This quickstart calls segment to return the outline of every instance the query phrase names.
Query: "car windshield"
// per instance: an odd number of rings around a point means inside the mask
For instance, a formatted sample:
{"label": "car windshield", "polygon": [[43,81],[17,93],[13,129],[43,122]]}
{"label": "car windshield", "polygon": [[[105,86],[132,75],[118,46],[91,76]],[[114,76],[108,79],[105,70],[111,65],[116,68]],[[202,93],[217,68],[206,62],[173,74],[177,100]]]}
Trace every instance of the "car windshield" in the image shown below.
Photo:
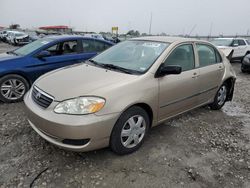
{"label": "car windshield", "polygon": [[27,55],[36,50],[47,44],[53,40],[51,39],[45,38],[47,39],[40,39],[26,45],[14,51],[15,54],[23,56]]}
{"label": "car windshield", "polygon": [[217,46],[231,46],[233,41],[233,39],[215,39],[210,42]]}
{"label": "car windshield", "polygon": [[128,70],[136,72],[141,74],[147,71],[155,61],[161,54],[170,44],[170,43],[157,42],[151,41],[135,41],[131,40],[133,41],[126,41],[119,44],[105,51],[92,59],[92,62],[103,65],[109,65],[109,67],[117,67]]}
{"label": "car windshield", "polygon": [[16,33],[15,36],[19,37],[20,36],[24,36],[26,34],[22,33]]}

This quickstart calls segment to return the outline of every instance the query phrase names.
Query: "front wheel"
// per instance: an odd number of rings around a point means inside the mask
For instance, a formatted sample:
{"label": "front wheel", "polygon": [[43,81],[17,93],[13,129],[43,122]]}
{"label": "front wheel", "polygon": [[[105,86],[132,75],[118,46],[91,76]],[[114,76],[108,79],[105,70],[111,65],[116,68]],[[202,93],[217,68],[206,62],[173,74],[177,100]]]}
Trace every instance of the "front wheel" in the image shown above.
{"label": "front wheel", "polygon": [[25,94],[28,90],[29,89],[29,85],[27,81],[22,77],[21,76],[12,74],[13,75],[7,75],[1,78],[0,81],[0,100],[7,103],[16,102],[22,101]]}
{"label": "front wheel", "polygon": [[142,144],[148,132],[150,123],[149,117],[146,111],[140,107],[134,106],[136,107],[132,107],[123,113],[118,120],[113,129],[110,140],[110,146],[112,150],[116,153],[120,155],[128,154],[133,152],[139,149],[139,148]]}
{"label": "front wheel", "polygon": [[209,105],[212,110],[217,110],[221,109],[224,105],[226,101],[228,94],[228,88],[226,84],[224,82],[224,85],[223,83],[217,92],[213,103]]}

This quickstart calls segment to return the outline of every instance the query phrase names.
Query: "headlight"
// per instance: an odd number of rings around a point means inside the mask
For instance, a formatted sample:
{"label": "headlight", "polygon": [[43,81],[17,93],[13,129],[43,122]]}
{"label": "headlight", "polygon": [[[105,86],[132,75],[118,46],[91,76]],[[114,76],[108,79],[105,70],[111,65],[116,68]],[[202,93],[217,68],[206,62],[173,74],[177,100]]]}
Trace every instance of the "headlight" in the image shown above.
{"label": "headlight", "polygon": [[242,60],[246,63],[249,64],[250,62],[249,58],[247,57],[246,57]]}
{"label": "headlight", "polygon": [[79,97],[77,98],[71,99],[61,102],[55,107],[54,112],[61,114],[71,114],[78,115],[89,114],[97,112],[102,109],[105,103],[105,101],[103,98],[95,97]]}

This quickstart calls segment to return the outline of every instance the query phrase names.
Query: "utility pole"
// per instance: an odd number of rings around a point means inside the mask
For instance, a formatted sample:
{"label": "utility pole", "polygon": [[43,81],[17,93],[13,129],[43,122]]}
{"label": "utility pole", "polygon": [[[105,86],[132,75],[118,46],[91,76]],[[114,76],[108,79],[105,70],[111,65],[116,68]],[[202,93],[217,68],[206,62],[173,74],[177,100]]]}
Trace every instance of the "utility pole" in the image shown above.
{"label": "utility pole", "polygon": [[212,33],[213,26],[213,22],[211,22],[210,28],[209,37],[211,37]]}
{"label": "utility pole", "polygon": [[151,31],[152,23],[152,11],[150,15],[150,20],[149,31],[149,35],[151,35]]}
{"label": "utility pole", "polygon": [[188,36],[190,37],[191,34],[196,27],[198,25],[195,24],[191,30]]}

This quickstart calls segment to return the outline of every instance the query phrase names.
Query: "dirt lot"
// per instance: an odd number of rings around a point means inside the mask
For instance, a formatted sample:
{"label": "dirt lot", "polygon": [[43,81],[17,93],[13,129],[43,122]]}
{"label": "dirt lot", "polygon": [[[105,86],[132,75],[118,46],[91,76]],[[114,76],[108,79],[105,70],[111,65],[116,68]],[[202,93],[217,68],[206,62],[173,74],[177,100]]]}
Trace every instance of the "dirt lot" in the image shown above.
{"label": "dirt lot", "polygon": [[[108,148],[97,151],[85,153],[80,153],[70,152],[59,149],[48,143],[35,133],[27,122],[23,103],[13,104],[6,104],[0,103],[0,187],[118,187],[189,187],[193,188],[200,187],[250,187],[250,74],[241,74],[239,62],[233,64],[238,76],[235,91],[235,96],[233,102],[229,103],[220,111],[212,111],[207,107],[200,108],[176,118],[162,125],[152,129],[143,146],[139,151],[127,156],[118,156],[112,153]],[[0,42],[0,52],[8,51],[11,47]]]}

